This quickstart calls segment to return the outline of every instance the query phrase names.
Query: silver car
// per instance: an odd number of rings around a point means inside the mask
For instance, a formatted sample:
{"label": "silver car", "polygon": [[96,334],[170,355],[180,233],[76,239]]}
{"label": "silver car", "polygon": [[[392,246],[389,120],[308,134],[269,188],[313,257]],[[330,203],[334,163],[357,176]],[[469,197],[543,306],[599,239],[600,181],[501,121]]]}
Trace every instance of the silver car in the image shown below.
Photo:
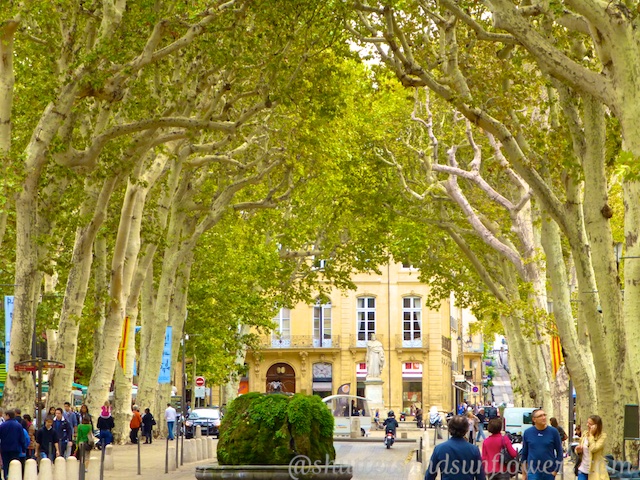
{"label": "silver car", "polygon": [[200,408],[196,409],[193,409],[189,414],[185,422],[186,438],[193,438],[196,426],[200,426],[202,435],[209,435],[217,437],[219,436],[219,429],[222,416],[221,412],[219,408]]}

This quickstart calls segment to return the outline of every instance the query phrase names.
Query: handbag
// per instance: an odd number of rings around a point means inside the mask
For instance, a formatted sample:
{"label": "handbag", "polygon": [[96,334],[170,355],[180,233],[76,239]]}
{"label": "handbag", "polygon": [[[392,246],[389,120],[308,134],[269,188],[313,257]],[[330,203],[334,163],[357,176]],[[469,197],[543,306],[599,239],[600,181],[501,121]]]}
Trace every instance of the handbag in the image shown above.
{"label": "handbag", "polygon": [[518,456],[512,456],[505,444],[505,436],[502,436],[502,444],[500,452],[500,464],[506,468],[506,472],[514,474],[517,472],[518,466]]}
{"label": "handbag", "polygon": [[95,438],[93,434],[94,433],[90,431],[87,436],[87,445],[90,449],[94,447],[95,445]]}

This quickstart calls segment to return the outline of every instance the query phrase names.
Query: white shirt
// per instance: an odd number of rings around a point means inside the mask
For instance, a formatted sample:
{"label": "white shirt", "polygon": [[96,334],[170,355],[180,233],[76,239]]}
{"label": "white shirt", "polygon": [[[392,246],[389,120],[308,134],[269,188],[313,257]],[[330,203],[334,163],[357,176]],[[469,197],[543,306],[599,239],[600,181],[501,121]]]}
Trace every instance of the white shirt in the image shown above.
{"label": "white shirt", "polygon": [[591,455],[589,451],[588,444],[588,440],[585,435],[582,441],[583,452],[582,453],[582,460],[579,466],[578,470],[583,473],[588,474],[590,469],[591,459]]}
{"label": "white shirt", "polygon": [[165,420],[168,422],[175,422],[177,417],[177,413],[175,409],[171,406],[169,406],[165,411]]}

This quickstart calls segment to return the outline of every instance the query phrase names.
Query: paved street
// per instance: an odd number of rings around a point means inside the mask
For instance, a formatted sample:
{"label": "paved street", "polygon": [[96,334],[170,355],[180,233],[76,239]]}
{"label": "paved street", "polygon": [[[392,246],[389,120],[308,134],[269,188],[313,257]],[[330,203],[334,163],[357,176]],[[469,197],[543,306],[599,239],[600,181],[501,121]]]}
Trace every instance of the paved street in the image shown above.
{"label": "paved street", "polygon": [[513,392],[511,386],[510,377],[507,370],[508,366],[506,352],[498,352],[496,355],[496,359],[498,360],[498,364],[495,368],[495,376],[493,380],[493,387],[491,387],[492,399],[497,405],[504,404],[513,404]]}
{"label": "paved street", "polygon": [[[412,441],[395,443],[391,449],[387,450],[382,442],[382,432],[373,432],[371,437],[362,441],[344,441],[336,440],[335,444],[337,456],[336,462],[354,465],[354,480],[361,480],[389,478],[401,479],[407,478],[409,461],[415,457],[416,442]],[[211,459],[184,465],[177,470],[168,474],[164,474],[165,442],[157,441],[150,445],[141,445],[141,475],[137,475],[137,447],[133,445],[116,445],[113,450],[115,470],[105,472],[104,479],[109,480],[160,480],[164,478],[174,480],[193,480],[195,476],[195,466],[216,463],[215,459]],[[86,480],[97,480],[99,476],[99,451],[93,453],[90,470]],[[413,438],[419,436],[419,430],[410,432],[409,438]]]}

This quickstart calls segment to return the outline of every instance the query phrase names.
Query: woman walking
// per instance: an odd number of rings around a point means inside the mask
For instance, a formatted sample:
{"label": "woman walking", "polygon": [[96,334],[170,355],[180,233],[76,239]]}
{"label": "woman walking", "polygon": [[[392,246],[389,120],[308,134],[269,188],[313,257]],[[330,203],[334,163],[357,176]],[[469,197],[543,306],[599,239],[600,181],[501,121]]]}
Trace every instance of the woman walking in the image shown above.
{"label": "woman walking", "polygon": [[93,448],[93,444],[89,443],[89,437],[92,436],[92,428],[90,416],[87,415],[82,417],[81,423],[78,427],[77,434],[78,448],[82,455],[80,461],[84,463],[85,472],[89,472],[88,471],[90,456],[89,452]]}
{"label": "woman walking", "polygon": [[508,436],[501,435],[502,423],[502,418],[493,418],[488,423],[487,430],[491,433],[489,437],[485,439],[482,445],[482,459],[484,467],[488,480],[509,480],[510,476],[514,475],[518,466],[517,461],[513,462],[513,468],[509,469],[507,465],[503,464],[500,457],[500,452],[504,446],[514,460],[518,453],[513,447]]}
{"label": "woman walking", "polygon": [[578,480],[609,480],[609,476],[606,467],[606,462],[604,459],[604,446],[607,435],[602,432],[602,419],[597,415],[593,415],[588,418],[586,431],[582,436],[580,443],[576,448],[577,453],[582,455],[581,461],[578,467]]}
{"label": "woman walking", "polygon": [[154,417],[150,412],[150,408],[145,408],[145,413],[142,417],[142,433],[145,438],[145,444],[152,444],[152,431],[153,427],[156,423]]}

